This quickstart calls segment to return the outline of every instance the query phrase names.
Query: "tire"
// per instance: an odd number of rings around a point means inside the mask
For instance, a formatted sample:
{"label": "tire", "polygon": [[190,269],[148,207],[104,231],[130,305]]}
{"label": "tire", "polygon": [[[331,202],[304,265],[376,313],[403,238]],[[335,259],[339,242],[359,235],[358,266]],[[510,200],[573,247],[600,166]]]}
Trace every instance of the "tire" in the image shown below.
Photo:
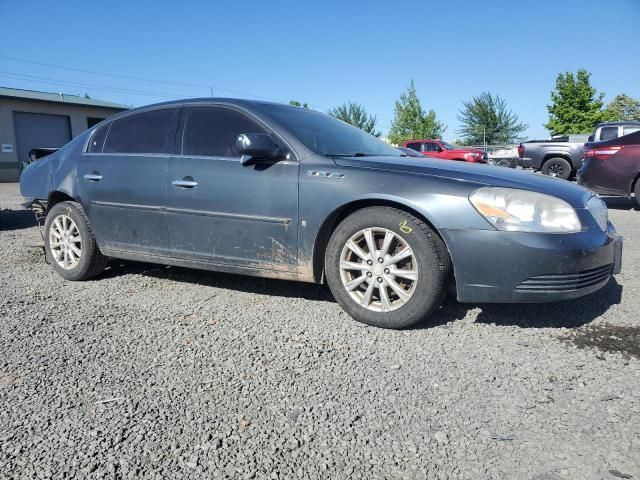
{"label": "tire", "polygon": [[639,177],[636,181],[635,187],[634,189],[635,199],[639,206],[640,206],[640,179]]}
{"label": "tire", "polygon": [[[343,309],[357,321],[380,328],[399,329],[413,325],[426,319],[442,305],[451,271],[451,262],[444,242],[428,225],[414,216],[397,208],[387,207],[368,207],[357,211],[345,218],[332,233],[325,255],[325,269],[327,281],[332,293]],[[376,255],[370,257],[366,230],[370,231]],[[411,255],[402,260],[392,261],[402,251],[405,255],[407,246]],[[386,238],[392,238],[386,249],[388,254],[376,258],[385,247]],[[402,296],[395,287],[402,288]],[[380,257],[384,261],[375,263]],[[351,284],[351,291],[346,287]]]}
{"label": "tire", "polygon": [[77,202],[65,201],[55,205],[48,212],[45,224],[45,246],[46,254],[56,272],[65,279],[75,281],[87,280],[100,274],[106,266],[108,259],[99,250],[88,219],[82,207]]}
{"label": "tire", "polygon": [[572,173],[572,168],[570,163],[566,159],[558,157],[554,157],[547,160],[542,166],[541,171],[544,175],[560,178],[565,180],[569,179]]}

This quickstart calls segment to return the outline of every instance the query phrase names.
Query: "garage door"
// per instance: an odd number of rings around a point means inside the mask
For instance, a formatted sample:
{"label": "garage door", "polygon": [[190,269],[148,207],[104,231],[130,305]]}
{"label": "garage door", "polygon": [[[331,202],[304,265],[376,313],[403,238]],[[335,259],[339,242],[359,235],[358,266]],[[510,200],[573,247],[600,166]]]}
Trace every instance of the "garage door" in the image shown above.
{"label": "garage door", "polygon": [[28,159],[28,152],[34,148],[44,148],[48,147],[59,148],[71,140],[70,120],[68,116],[60,115],[42,114],[22,112],[13,112],[17,148],[16,149],[19,161],[24,161]]}

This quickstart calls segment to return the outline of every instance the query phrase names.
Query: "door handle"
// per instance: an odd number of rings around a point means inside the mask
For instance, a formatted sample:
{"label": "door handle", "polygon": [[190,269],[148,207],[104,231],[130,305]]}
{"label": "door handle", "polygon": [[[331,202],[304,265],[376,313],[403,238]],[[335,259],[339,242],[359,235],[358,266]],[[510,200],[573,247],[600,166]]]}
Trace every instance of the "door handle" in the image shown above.
{"label": "door handle", "polygon": [[99,181],[104,177],[97,172],[93,172],[92,174],[84,174],[83,177],[84,179],[95,182]]}
{"label": "door handle", "polygon": [[194,181],[192,177],[185,177],[181,180],[176,180],[172,181],[172,185],[176,187],[187,188],[193,188],[197,186],[198,182]]}

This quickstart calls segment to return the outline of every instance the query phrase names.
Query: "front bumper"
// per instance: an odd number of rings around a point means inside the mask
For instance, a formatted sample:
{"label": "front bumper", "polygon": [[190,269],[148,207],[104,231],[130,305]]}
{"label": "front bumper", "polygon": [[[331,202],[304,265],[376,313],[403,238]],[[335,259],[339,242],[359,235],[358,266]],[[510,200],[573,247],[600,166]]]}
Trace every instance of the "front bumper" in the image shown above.
{"label": "front bumper", "polygon": [[622,238],[610,223],[608,232],[597,231],[587,231],[571,234],[546,234],[484,230],[442,230],[443,235],[451,254],[456,281],[457,298],[460,302],[477,303],[535,303],[552,302],[577,298],[594,292],[606,285],[611,275],[620,272],[622,255]]}

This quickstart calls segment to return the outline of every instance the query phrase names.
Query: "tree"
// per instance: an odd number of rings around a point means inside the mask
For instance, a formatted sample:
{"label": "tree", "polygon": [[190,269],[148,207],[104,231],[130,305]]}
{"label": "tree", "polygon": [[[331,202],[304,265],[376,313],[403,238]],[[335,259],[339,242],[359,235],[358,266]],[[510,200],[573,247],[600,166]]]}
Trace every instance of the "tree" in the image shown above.
{"label": "tree", "polygon": [[619,94],[608,104],[605,110],[607,113],[608,120],[613,121],[640,121],[640,101],[625,94]]}
{"label": "tree", "polygon": [[382,132],[376,131],[377,120],[375,116],[368,114],[363,106],[356,103],[348,102],[330,110],[327,113],[338,119],[357,127],[374,136],[380,136]]}
{"label": "tree", "polygon": [[445,125],[437,120],[435,112],[432,110],[425,112],[417,95],[416,89],[412,79],[410,85],[406,93],[403,93],[395,104],[395,112],[388,137],[388,139],[391,143],[399,145],[404,141],[411,139],[417,139],[440,138],[446,129]]}
{"label": "tree", "polygon": [[304,108],[309,109],[309,107],[308,103],[302,103],[298,101],[294,100],[290,100],[289,103],[291,105],[296,107],[300,107]]}
{"label": "tree", "polygon": [[465,101],[457,117],[461,124],[461,128],[456,132],[462,135],[464,144],[476,145],[484,143],[491,144],[500,144],[513,143],[518,139],[520,134],[528,128],[528,124],[519,121],[519,117],[507,108],[506,101],[498,95],[493,95],[488,92],[484,92],[469,101]]}
{"label": "tree", "polygon": [[598,94],[596,89],[590,83],[590,73],[580,68],[575,76],[572,72],[561,73],[557,76],[555,90],[551,92],[552,104],[547,106],[549,114],[549,121],[544,126],[554,135],[562,135],[591,132],[598,123],[607,120],[607,113],[602,109],[604,93]]}

